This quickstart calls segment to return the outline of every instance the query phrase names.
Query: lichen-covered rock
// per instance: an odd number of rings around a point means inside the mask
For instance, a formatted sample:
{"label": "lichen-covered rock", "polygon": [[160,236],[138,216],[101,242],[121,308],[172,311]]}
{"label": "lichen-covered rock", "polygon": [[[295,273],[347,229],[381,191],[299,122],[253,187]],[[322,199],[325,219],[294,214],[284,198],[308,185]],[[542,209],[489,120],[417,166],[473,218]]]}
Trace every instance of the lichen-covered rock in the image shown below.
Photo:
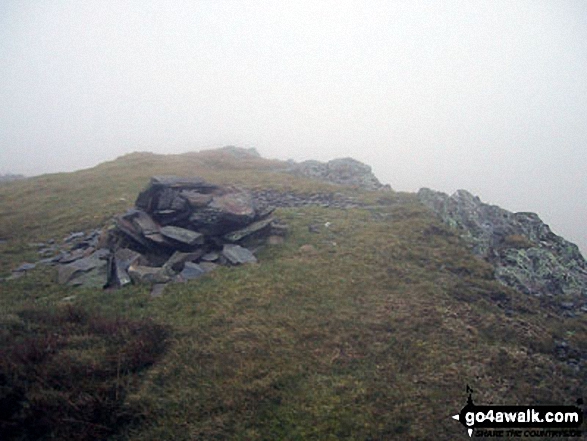
{"label": "lichen-covered rock", "polygon": [[572,299],[576,300],[578,309],[587,303],[587,263],[576,245],[553,233],[547,225],[534,213],[513,213],[494,205],[485,204],[477,197],[464,190],[459,190],[450,196],[443,193],[424,188],[417,193],[420,201],[435,212],[445,223],[459,230],[460,234],[475,254],[484,258],[495,266],[495,278],[504,284],[531,295],[555,298],[559,305]]}

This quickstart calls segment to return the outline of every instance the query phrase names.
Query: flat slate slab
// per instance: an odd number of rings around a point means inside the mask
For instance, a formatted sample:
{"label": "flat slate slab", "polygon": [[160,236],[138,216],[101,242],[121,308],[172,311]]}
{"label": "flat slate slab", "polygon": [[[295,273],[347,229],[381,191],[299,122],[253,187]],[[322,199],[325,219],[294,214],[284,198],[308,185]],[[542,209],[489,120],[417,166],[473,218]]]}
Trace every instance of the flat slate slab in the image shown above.
{"label": "flat slate slab", "polygon": [[231,242],[237,242],[248,236],[255,234],[262,234],[263,231],[268,231],[274,218],[269,218],[258,221],[252,223],[246,227],[232,232],[224,235],[224,239]]}
{"label": "flat slate slab", "polygon": [[200,233],[194,231],[179,227],[175,226],[165,226],[160,229],[160,233],[165,237],[190,246],[199,245],[204,244],[204,236]]}
{"label": "flat slate slab", "polygon": [[108,261],[103,258],[105,253],[97,252],[89,256],[59,267],[58,274],[58,280],[60,284],[66,284],[74,286],[80,286],[102,288],[106,285],[108,276]]}
{"label": "flat slate slab", "polygon": [[251,251],[238,245],[229,244],[225,244],[223,247],[222,254],[229,262],[235,265],[249,263],[254,263],[258,261]]}

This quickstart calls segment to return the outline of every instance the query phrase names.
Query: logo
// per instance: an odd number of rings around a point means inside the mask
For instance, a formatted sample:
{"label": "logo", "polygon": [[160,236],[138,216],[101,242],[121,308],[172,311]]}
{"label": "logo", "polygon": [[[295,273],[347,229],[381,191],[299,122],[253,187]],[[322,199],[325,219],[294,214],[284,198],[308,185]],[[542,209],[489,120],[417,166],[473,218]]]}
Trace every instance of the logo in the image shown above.
{"label": "logo", "polygon": [[529,406],[487,405],[475,405],[472,398],[474,391],[467,385],[467,392],[468,396],[467,403],[458,414],[451,417],[460,422],[467,430],[471,438],[474,432],[476,436],[509,437],[557,436],[580,437],[582,433],[579,429],[583,422],[583,410],[580,406],[584,405],[582,399],[577,400],[577,406],[527,405]]}

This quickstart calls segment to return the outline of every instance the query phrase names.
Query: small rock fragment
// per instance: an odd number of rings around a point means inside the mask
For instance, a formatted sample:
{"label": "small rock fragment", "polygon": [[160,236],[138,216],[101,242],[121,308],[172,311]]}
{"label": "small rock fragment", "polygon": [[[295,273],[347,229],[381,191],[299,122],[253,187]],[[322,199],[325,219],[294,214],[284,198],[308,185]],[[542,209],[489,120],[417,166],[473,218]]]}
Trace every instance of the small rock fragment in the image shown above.
{"label": "small rock fragment", "polygon": [[225,244],[222,251],[223,256],[231,263],[235,265],[249,263],[254,263],[258,261],[251,251],[238,245],[229,244]]}
{"label": "small rock fragment", "polygon": [[17,272],[25,272],[34,269],[36,266],[36,264],[34,263],[23,263],[17,268],[12,271]]}
{"label": "small rock fragment", "polygon": [[206,271],[199,265],[195,263],[191,262],[187,262],[184,264],[184,268],[181,272],[180,275],[183,280],[190,280],[195,279],[205,274]]}

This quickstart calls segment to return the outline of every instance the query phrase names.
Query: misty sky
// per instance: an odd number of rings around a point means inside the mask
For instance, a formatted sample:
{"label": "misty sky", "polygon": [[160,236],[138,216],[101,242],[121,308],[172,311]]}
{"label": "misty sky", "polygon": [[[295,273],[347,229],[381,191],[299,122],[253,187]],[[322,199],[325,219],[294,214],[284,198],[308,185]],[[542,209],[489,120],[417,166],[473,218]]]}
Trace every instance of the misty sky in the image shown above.
{"label": "misty sky", "polygon": [[559,234],[580,245],[587,255],[587,4],[584,0],[394,1],[297,0],[293,1],[221,0],[197,1],[25,1],[0,0],[0,173],[36,174],[85,168],[133,151],[176,153],[226,145],[255,146],[264,157],[301,160],[351,156],[372,166],[377,176],[397,190],[415,191],[422,186],[451,193],[460,187],[511,211],[535,211]]}

